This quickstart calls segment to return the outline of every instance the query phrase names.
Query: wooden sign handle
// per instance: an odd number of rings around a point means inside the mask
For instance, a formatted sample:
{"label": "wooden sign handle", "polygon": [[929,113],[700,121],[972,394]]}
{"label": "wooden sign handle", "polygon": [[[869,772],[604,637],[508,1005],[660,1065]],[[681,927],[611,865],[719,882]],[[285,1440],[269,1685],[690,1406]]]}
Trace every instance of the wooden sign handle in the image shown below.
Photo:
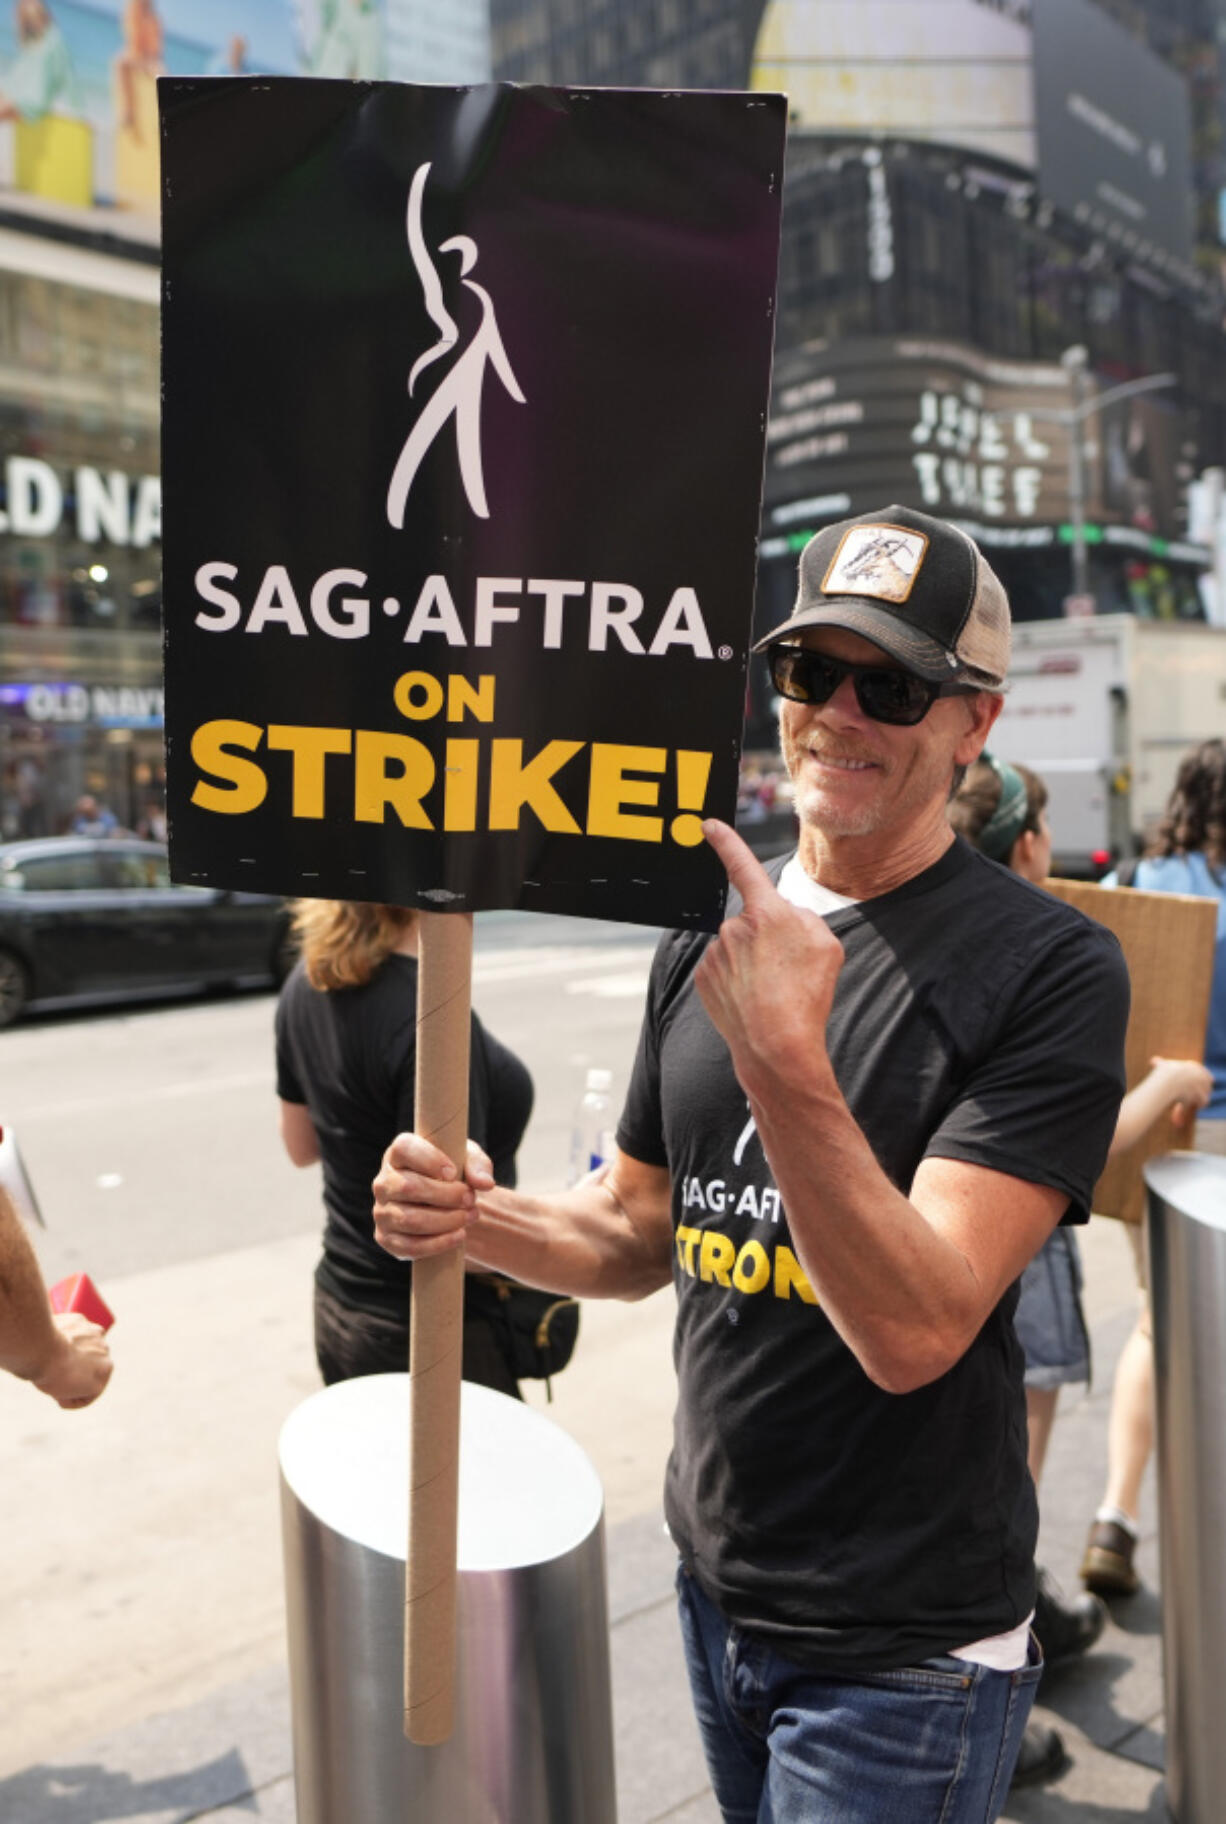
{"label": "wooden sign handle", "polygon": [[[459,1444],[464,1255],[461,1250],[414,1263],[411,1289],[409,1495],[405,1596],[404,1732],[411,1741],[428,1746],[446,1741],[452,1733],[455,1660]],[[414,1129],[445,1151],[460,1172],[464,1170],[468,1120],[472,931],[471,915],[422,913],[420,923]]]}

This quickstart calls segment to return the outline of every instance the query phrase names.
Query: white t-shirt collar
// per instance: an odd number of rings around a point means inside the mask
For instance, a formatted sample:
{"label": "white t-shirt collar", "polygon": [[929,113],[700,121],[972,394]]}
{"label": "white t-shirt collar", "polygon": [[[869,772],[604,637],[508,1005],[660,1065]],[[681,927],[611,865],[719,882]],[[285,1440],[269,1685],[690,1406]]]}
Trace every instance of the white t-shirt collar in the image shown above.
{"label": "white t-shirt collar", "polygon": [[838,894],[824,887],[810,877],[804,869],[797,855],[793,855],[782,870],[777,884],[779,893],[792,904],[822,916],[859,903],[856,899]]}

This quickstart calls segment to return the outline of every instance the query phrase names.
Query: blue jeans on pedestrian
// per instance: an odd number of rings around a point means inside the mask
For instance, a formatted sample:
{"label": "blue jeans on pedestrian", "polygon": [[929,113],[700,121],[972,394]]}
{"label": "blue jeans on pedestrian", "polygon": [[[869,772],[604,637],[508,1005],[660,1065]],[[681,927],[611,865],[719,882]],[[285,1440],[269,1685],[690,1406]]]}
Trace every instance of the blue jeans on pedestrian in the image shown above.
{"label": "blue jeans on pedestrian", "polygon": [[943,1655],[900,1670],[832,1675],[813,1673],[778,1654],[768,1643],[732,1625],[682,1566],[677,1581],[681,1626],[693,1699],[712,1784],[726,1824],[992,1824],[1002,1809],[1043,1664],[1032,1635],[1028,1666],[1016,1672],[1000,1672]]}

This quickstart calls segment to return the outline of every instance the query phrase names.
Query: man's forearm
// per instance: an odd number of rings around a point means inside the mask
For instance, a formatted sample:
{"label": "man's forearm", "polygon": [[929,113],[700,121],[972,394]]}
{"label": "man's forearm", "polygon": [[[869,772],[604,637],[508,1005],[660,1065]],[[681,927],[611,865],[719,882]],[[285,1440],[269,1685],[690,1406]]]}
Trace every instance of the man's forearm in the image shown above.
{"label": "man's forearm", "polygon": [[419,1135],[403,1132],[388,1149],[373,1186],[375,1236],[381,1246],[399,1259],[426,1259],[462,1245],[470,1262],[544,1288],[575,1297],[641,1298],[670,1280],[672,1241],[669,1173],[619,1152],[603,1170],[564,1193],[541,1197],[496,1187],[488,1159],[471,1142],[463,1176],[440,1150]]}
{"label": "man's forearm", "polygon": [[708,1015],[728,1046],[738,1081],[746,1094],[785,1209],[796,1252],[827,1315],[871,1377],[892,1390],[921,1384],[943,1371],[974,1336],[982,1296],[966,1258],[928,1219],[930,1213],[901,1193],[884,1174],[837,1085],[824,1040],[843,960],[842,945],[820,918],[785,901],[736,833],[717,824],[705,826],[744,902],[740,914],[726,921],[696,968],[694,981]]}
{"label": "man's forearm", "polygon": [[933,1379],[964,1351],[979,1328],[984,1294],[965,1255],[886,1177],[827,1069],[825,1083],[806,1082],[801,1090],[784,1086],[749,1102],[785,1209],[793,1245],[823,1309],[872,1379],[897,1392]]}
{"label": "man's forearm", "polygon": [[619,1200],[614,1166],[601,1177],[552,1196],[532,1196],[499,1188],[478,1196],[478,1217],[467,1233],[466,1255],[474,1264],[567,1296],[638,1299],[668,1283],[671,1271],[671,1232],[636,1222]]}
{"label": "man's forearm", "polygon": [[47,1370],[62,1346],[36,1257],[7,1194],[0,1189],[0,1368],[23,1379],[37,1381]]}

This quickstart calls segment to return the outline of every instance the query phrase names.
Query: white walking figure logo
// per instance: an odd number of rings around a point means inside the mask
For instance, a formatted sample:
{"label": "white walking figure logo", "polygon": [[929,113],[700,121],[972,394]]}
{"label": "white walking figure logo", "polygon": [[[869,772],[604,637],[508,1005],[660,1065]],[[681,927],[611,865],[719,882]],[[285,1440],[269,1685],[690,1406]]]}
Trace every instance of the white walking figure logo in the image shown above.
{"label": "white walking figure logo", "polygon": [[748,1144],[756,1132],[756,1122],[751,1113],[749,1120],[740,1135],[736,1144],[733,1155],[733,1163],[739,1167],[742,1162]]}
{"label": "white walking figure logo", "polygon": [[[482,393],[487,365],[491,365],[514,401],[527,403],[507,358],[488,291],[469,277],[478,257],[477,245],[469,236],[458,235],[439,245],[439,253],[459,253],[463,283],[481,302],[482,318],[476,333],[450,369],[415,422],[398,459],[388,488],[387,511],[390,525],[402,529],[408,494],[425,454],[448,420],[454,416],[461,476],[472,512],[482,518],[489,518],[481,455],[480,430]],[[422,197],[431,164],[425,162],[414,174],[407,207],[407,236],[412,257],[420,279],[426,309],[439,331],[439,340],[416,360],[409,377],[407,390],[412,397],[417,379],[427,367],[457,347],[460,330],[444,304],[441,283],[422,232]]]}

